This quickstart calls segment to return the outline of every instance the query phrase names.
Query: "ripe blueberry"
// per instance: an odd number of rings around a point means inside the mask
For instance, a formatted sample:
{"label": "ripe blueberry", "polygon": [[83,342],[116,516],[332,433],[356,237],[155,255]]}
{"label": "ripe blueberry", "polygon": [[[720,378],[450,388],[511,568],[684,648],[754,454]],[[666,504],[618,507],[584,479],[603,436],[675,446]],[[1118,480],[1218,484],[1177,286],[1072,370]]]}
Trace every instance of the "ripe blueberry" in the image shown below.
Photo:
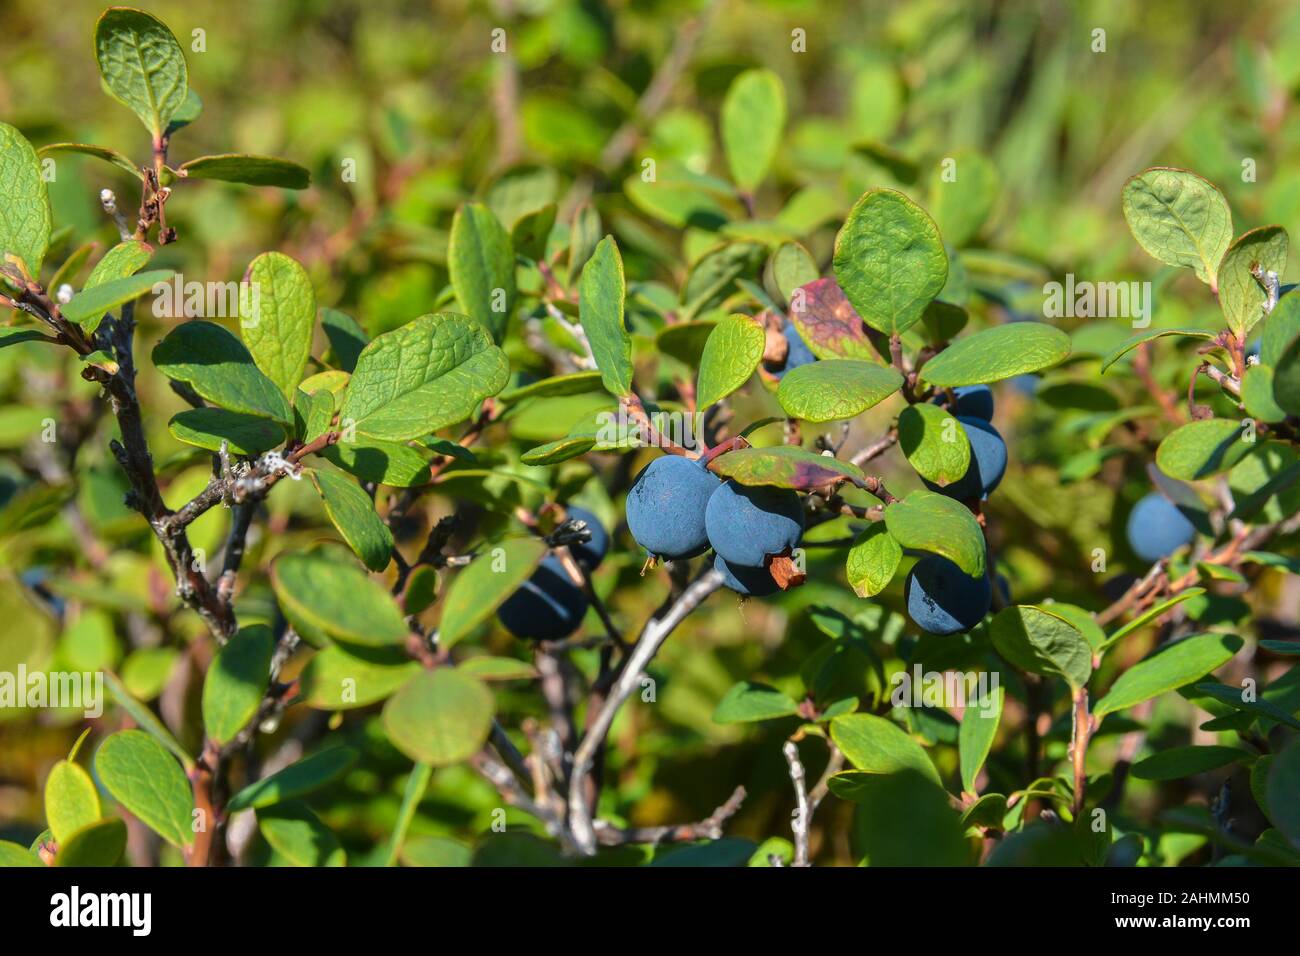
{"label": "ripe blueberry", "polygon": [[710,496],[721,484],[720,480],[706,469],[699,461],[669,454],[654,460],[638,474],[627,496],[626,515],[629,528],[636,542],[652,555],[667,560],[677,560],[695,557],[707,549],[709,543],[705,526],[705,509]]}
{"label": "ripe blueberry", "polygon": [[1192,541],[1196,533],[1195,527],[1172,502],[1157,492],[1151,492],[1140,500],[1129,515],[1126,527],[1126,535],[1131,548],[1144,561],[1152,562],[1168,556],[1182,546]]}
{"label": "ripe blueberry", "polygon": [[568,519],[584,521],[591,536],[588,541],[569,545],[570,551],[576,561],[588,572],[594,571],[599,565],[608,551],[609,543],[608,533],[597,517],[587,509],[574,505],[568,505],[566,508]]}
{"label": "ripe blueberry", "polygon": [[502,625],[517,637],[535,640],[559,640],[573,633],[581,623],[588,606],[587,597],[568,575],[560,561],[553,555],[547,555],[530,578],[499,607],[497,615]]}
{"label": "ripe blueberry", "polygon": [[804,526],[804,515],[801,501],[795,491],[769,486],[746,486],[728,480],[712,494],[708,502],[705,516],[708,539],[714,550],[732,566],[762,568],[768,556],[784,553],[798,545]]}
{"label": "ripe blueberry", "polygon": [[986,574],[977,579],[969,576],[954,563],[939,555],[928,555],[916,563],[906,579],[905,594],[908,615],[922,630],[935,634],[944,635],[968,631],[980,622],[991,607],[991,588]]}
{"label": "ripe blueberry", "polygon": [[991,388],[983,383],[978,385],[962,386],[952,389],[957,399],[955,409],[950,410],[955,417],[972,417],[981,419],[986,422],[991,422],[994,412],[994,398]]}
{"label": "ripe blueberry", "polygon": [[715,554],[714,567],[722,576],[724,586],[741,595],[761,597],[775,593],[780,589],[767,567],[747,567],[740,565],[730,566],[721,556]]}

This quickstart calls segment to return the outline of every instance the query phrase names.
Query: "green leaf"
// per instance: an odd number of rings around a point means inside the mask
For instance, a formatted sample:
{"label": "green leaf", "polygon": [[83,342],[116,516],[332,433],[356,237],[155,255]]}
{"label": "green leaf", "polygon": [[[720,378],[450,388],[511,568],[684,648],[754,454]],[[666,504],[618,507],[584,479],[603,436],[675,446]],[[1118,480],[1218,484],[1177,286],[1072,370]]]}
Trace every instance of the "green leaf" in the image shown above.
{"label": "green leaf", "polygon": [[733,685],[719,702],[712,716],[713,721],[720,724],[754,722],[794,715],[798,713],[798,705],[789,696],[772,687],[749,681],[743,681]]}
{"label": "green leaf", "polygon": [[1217,268],[1219,302],[1230,330],[1241,339],[1263,317],[1268,294],[1252,272],[1257,269],[1274,272],[1279,276],[1284,272],[1288,256],[1289,238],[1285,229],[1280,226],[1273,225],[1252,229],[1236,239],[1227,250]]}
{"label": "green leaf", "polygon": [[547,550],[544,540],[530,536],[504,540],[491,546],[457,573],[448,589],[439,628],[439,646],[446,648],[452,647],[490,617],[500,605],[531,576]]}
{"label": "green leaf", "polygon": [[488,330],[496,343],[503,341],[516,296],[515,259],[510,236],[488,208],[480,203],[469,203],[460,207],[453,218],[448,253],[448,264],[457,299],[466,313]]}
{"label": "green leaf", "polygon": [[76,831],[99,820],[102,814],[97,790],[91,777],[83,768],[69,760],[57,762],[50,771],[45,783],[44,802],[46,821],[56,841],[62,844]]}
{"label": "green leaf", "polygon": [[1161,441],[1156,453],[1156,466],[1169,477],[1189,481],[1205,478],[1232,468],[1258,448],[1257,442],[1244,440],[1248,434],[1240,423],[1234,420],[1213,418],[1193,421],[1174,430]]}
{"label": "green leaf", "polygon": [[1285,295],[1266,323],[1261,344],[1260,360],[1266,366],[1273,366],[1273,395],[1276,405],[1291,415],[1300,415],[1300,296]]}
{"label": "green leaf", "polygon": [[851,714],[838,717],[830,722],[831,737],[850,763],[859,770],[872,774],[890,774],[912,770],[937,784],[941,783],[939,775],[926,751],[907,733],[887,718],[869,714]]}
{"label": "green leaf", "polygon": [[[174,846],[183,847],[192,843],[191,818],[193,807],[190,785],[180,765],[151,735],[139,730],[126,730],[112,734],[101,745],[94,759],[96,775],[101,783],[122,806]],[[217,821],[207,820],[204,825],[214,826]]]}
{"label": "green leaf", "polygon": [[902,559],[902,549],[898,542],[888,531],[883,522],[875,522],[858,534],[847,555],[846,572],[848,582],[859,597],[871,597],[881,592],[892,580]]}
{"label": "green leaf", "polygon": [[1128,180],[1122,190],[1121,203],[1124,216],[1135,239],[1153,257],[1169,265],[1193,268],[1200,280],[1214,287],[1220,263],[1232,240],[1231,212],[1221,192],[1210,182],[1186,170],[1155,166]]}
{"label": "green leaf", "polygon": [[319,312],[321,326],[329,342],[333,364],[349,373],[353,372],[358,358],[369,340],[364,330],[350,315],[335,309],[321,308]]}
{"label": "green leaf", "polygon": [[304,443],[309,443],[330,431],[335,410],[335,395],[326,388],[318,388],[314,391],[309,392],[299,387],[294,394],[295,434]]}
{"label": "green leaf", "polygon": [[30,341],[43,341],[47,340],[53,342],[54,340],[38,329],[32,328],[0,328],[0,349]]}
{"label": "green leaf", "polygon": [[403,614],[386,588],[358,567],[322,551],[281,553],[271,565],[271,581],[276,596],[286,616],[307,639],[319,634],[327,639],[368,647],[403,644],[408,634]]}
{"label": "green leaf", "polygon": [[1223,767],[1252,756],[1247,752],[1238,748],[1221,746],[1182,746],[1159,751],[1133,765],[1132,774],[1139,779],[1158,781],[1180,779]]}
{"label": "green leaf", "polygon": [[130,158],[119,152],[110,148],[91,144],[73,143],[55,143],[43,146],[36,152],[40,156],[44,156],[50,153],[61,152],[70,152],[93,157],[109,163],[130,174],[143,183],[145,174]]}
{"label": "green leaf", "polygon": [[576,283],[584,266],[594,251],[602,235],[601,220],[599,213],[592,202],[584,201],[573,212],[568,244],[568,280],[570,285]]}
{"label": "green leaf", "polygon": [[551,202],[524,215],[515,222],[510,231],[511,245],[516,254],[535,261],[544,260],[547,242],[555,223],[557,208],[555,202]]}
{"label": "green leaf", "polygon": [[1104,696],[1096,702],[1093,712],[1098,719],[1107,714],[1125,709],[1143,701],[1193,683],[1227,662],[1241,647],[1243,642],[1236,636],[1207,633],[1191,636],[1163,646],[1121,674]]}
{"label": "green leaf", "polygon": [[153,712],[128,692],[116,675],[109,671],[105,671],[104,679],[111,697],[128,713],[135,723],[179,759],[187,770],[194,766],[194,760]]}
{"label": "green leaf", "polygon": [[346,855],[335,836],[310,809],[301,803],[290,801],[259,809],[256,814],[260,832],[277,855],[291,865],[301,867],[336,867],[346,865]]}
{"label": "green leaf", "polygon": [[1202,683],[1195,686],[1194,690],[1198,693],[1215,699],[1226,704],[1234,710],[1300,730],[1300,721],[1285,710],[1266,699],[1251,700],[1246,698],[1243,688],[1216,683]]}
{"label": "green leaf", "polygon": [[904,382],[901,374],[892,367],[855,359],[834,359],[813,362],[790,370],[783,378],[777,392],[777,399],[788,416],[816,423],[850,419],[879,403],[899,390]]}
{"label": "green leaf", "polygon": [[61,841],[54,865],[61,868],[108,867],[116,865],[125,850],[127,841],[127,830],[124,820],[114,817],[90,823],[74,832]]}
{"label": "green leaf", "polygon": [[226,812],[231,813],[246,809],[266,807],[310,793],[339,777],[353,765],[359,756],[358,751],[349,746],[329,746],[309,756],[243,788],[226,805]]}
{"label": "green leaf", "polygon": [[421,670],[421,665],[409,657],[404,648],[392,646],[381,648],[344,647],[332,644],[313,655],[300,674],[299,681],[304,703],[311,707],[328,710],[345,710],[366,706],[384,699]]}
{"label": "green leaf", "polygon": [[1004,688],[1000,685],[990,692],[989,698],[978,701],[967,699],[958,734],[961,779],[963,791],[970,793],[976,793],[976,780],[991,750],[999,725],[1005,698]]}
{"label": "green leaf", "polygon": [[720,120],[722,141],[732,178],[743,191],[752,192],[764,179],[780,145],[786,118],[786,104],[784,87],[779,77],[769,69],[752,69],[739,74],[732,82],[723,101]]}
{"label": "green leaf", "polygon": [[797,242],[786,242],[777,248],[771,257],[769,266],[772,281],[779,292],[785,304],[789,305],[796,290],[820,279],[820,273],[816,263],[811,254],[804,246]]}
{"label": "green leaf", "polygon": [[235,455],[254,456],[282,444],[287,434],[282,426],[268,419],[214,407],[202,407],[180,411],[169,421],[169,431],[178,441],[212,451],[219,451],[223,441],[228,442],[228,450]]}
{"label": "green leaf", "polygon": [[461,663],[458,668],[462,673],[487,681],[534,680],[538,675],[536,669],[529,663],[512,658],[489,656],[477,656],[469,659]]}
{"label": "green leaf", "polygon": [[330,472],[312,470],[312,479],[323,500],[328,517],[350,547],[371,571],[383,571],[392,559],[394,541],[391,531],[377,513],[370,497],[358,484],[340,475]]}
{"label": "green leaf", "polygon": [[84,326],[96,325],[106,312],[146,294],[157,285],[165,282],[175,273],[171,270],[153,270],[108,281],[85,289],[60,308],[64,317],[71,321]]}
{"label": "green leaf", "polygon": [[154,366],[167,377],[188,383],[202,397],[216,405],[235,412],[270,418],[286,426],[293,423],[292,409],[280,389],[257,368],[250,353],[243,343],[223,327],[207,321],[188,321],[174,328],[152,351]]}
{"label": "green leaf", "polygon": [[1092,648],[1080,630],[1065,618],[1052,612],[1049,607],[1027,605],[1003,608],[991,621],[989,630],[994,647],[1001,656],[1022,670],[1048,676],[1062,676],[1073,689],[1085,688],[1092,674]]}
{"label": "green leaf", "polygon": [[1096,649],[1100,652],[1108,649],[1124,637],[1156,619],[1181,602],[1205,593],[1205,588],[1194,587],[1184,590],[1171,598],[1153,606],[1114,632]]}
{"label": "green leaf", "polygon": [[410,825],[427,790],[432,774],[432,768],[428,764],[416,763],[408,776],[404,789],[403,798],[393,830],[385,860],[385,866],[396,866]]}
{"label": "green leaf", "polygon": [[452,765],[473,756],[487,740],[495,712],[495,698],[481,681],[450,668],[421,672],[388,700],[382,714],[384,727],[392,743],[411,759],[437,767]]}
{"label": "green leaf", "polygon": [[746,242],[725,243],[707,251],[692,264],[681,292],[681,319],[689,321],[710,309],[722,305],[738,280],[756,273],[766,253],[766,247],[760,243]]}
{"label": "green leaf", "polygon": [[579,289],[579,316],[605,387],[613,395],[620,398],[630,395],[632,388],[632,351],[631,338],[624,325],[625,280],[622,258],[612,236],[607,236],[600,241],[583,269]]}
{"label": "green leaf", "polygon": [[976,236],[992,210],[1000,190],[1000,179],[997,169],[989,159],[974,151],[960,150],[952,158],[952,178],[947,177],[947,162],[936,167],[930,183],[931,207],[935,221],[946,241],[954,247],[963,246]]}
{"label": "green leaf", "polygon": [[1267,365],[1252,365],[1247,367],[1241,382],[1241,398],[1248,414],[1259,421],[1270,423],[1282,422],[1286,417],[1287,412],[1277,404],[1274,395],[1274,370]]}
{"label": "green leaf", "polygon": [[[83,288],[83,293],[118,280],[124,280],[132,276],[147,263],[151,257],[151,249],[143,242],[136,240],[126,240],[110,248],[92,270]],[[91,313],[79,322],[86,332],[92,333],[97,329],[108,308],[96,313]]]}
{"label": "green leaf", "polygon": [[906,458],[920,476],[942,487],[963,477],[969,469],[971,450],[965,430],[953,416],[940,406],[929,403],[920,403],[907,406],[900,414],[897,426],[900,446]]}
{"label": "green leaf", "polygon": [[276,644],[275,635],[268,626],[258,624],[241,628],[215,656],[205,676],[202,693],[202,715],[207,736],[218,745],[224,745],[232,741],[257,713],[269,684],[271,663]]}
{"label": "green leaf", "polygon": [[427,483],[430,478],[430,463],[427,457],[415,449],[400,443],[375,440],[359,439],[355,441],[342,440],[323,449],[320,453],[329,462],[367,482],[405,488]]}
{"label": "green leaf", "polygon": [[189,178],[205,179],[259,186],[272,186],[298,190],[305,189],[310,183],[310,173],[306,168],[287,160],[275,157],[250,154],[220,154],[200,157],[186,162],[180,167],[180,173]]}
{"label": "green leaf", "polygon": [[193,89],[187,89],[185,97],[180,107],[173,115],[167,127],[167,132],[169,136],[177,130],[189,125],[199,118],[203,109],[203,101]]}
{"label": "green leaf", "polygon": [[989,383],[1053,367],[1069,356],[1071,348],[1070,338],[1064,331],[1043,323],[1023,321],[998,325],[959,339],[921,368],[920,378],[940,388]]}
{"label": "green leaf", "polygon": [[831,790],[855,802],[852,842],[855,852],[863,854],[859,865],[890,867],[917,866],[965,866],[972,862],[960,815],[951,805],[949,795],[928,776],[914,769],[887,774],[843,773],[831,778]]}
{"label": "green leaf", "polygon": [[1300,803],[1295,797],[1300,791],[1300,743],[1293,739],[1290,745],[1272,758],[1264,786],[1269,817],[1295,846],[1300,846]]}
{"label": "green leaf", "polygon": [[0,868],[31,867],[44,867],[43,863],[37,855],[22,845],[8,841],[0,840]]}
{"label": "green leaf", "polygon": [[890,189],[874,189],[864,194],[853,207],[836,239],[833,263],[835,277],[855,310],[871,327],[887,334],[903,333],[920,319],[927,305],[939,295],[948,277],[948,259],[937,226],[927,213],[901,193]]}
{"label": "green leaf", "polygon": [[762,323],[753,317],[740,314],[732,314],[717,323],[710,334],[701,357],[697,387],[697,407],[703,410],[733,393],[745,384],[761,362],[765,346],[766,336]]}
{"label": "green leaf", "polygon": [[986,547],[980,526],[968,509],[959,502],[935,492],[915,490],[902,500],[886,506],[884,516],[886,527],[901,546],[931,552],[946,557],[974,579],[986,574]]}
{"label": "green leaf", "polygon": [[362,351],[344,397],[340,421],[346,426],[350,419],[359,435],[390,441],[405,441],[467,419],[482,400],[499,392],[508,381],[509,371],[506,354],[494,345],[487,328],[470,318],[450,313],[423,315],[406,325],[377,337]]}
{"label": "green leaf", "polygon": [[1133,336],[1126,340],[1103,360],[1100,367],[1100,372],[1104,373],[1122,357],[1140,345],[1146,342],[1169,336],[1190,337],[1212,342],[1216,338],[1212,333],[1199,329],[1185,328],[1171,329],[1148,330]]}
{"label": "green leaf", "polygon": [[531,398],[548,397],[557,397],[589,393],[601,389],[601,373],[597,371],[580,371],[550,377],[510,387],[497,396],[498,402],[505,404],[517,403]]}
{"label": "green leaf", "polygon": [[766,448],[747,448],[727,452],[714,459],[708,467],[714,473],[746,485],[771,485],[799,490],[809,490],[848,480],[860,485],[865,479],[861,469],[849,462],[817,454],[796,446],[783,445]]}
{"label": "green leaf", "polygon": [[52,227],[52,213],[39,159],[28,140],[13,126],[0,122],[0,263],[6,253],[16,255],[22,260],[30,276],[37,277],[49,246]]}
{"label": "green leaf", "polygon": [[292,398],[303,375],[310,355],[316,314],[315,294],[306,271],[295,259],[278,252],[269,252],[258,256],[250,263],[240,293],[240,332],[256,365],[276,384],[287,398]]}
{"label": "green leaf", "polygon": [[530,449],[522,454],[520,460],[525,464],[535,466],[553,465],[582,455],[593,449],[597,443],[595,437],[588,435],[571,435]]}
{"label": "green leaf", "polygon": [[182,49],[170,30],[158,19],[142,11],[123,7],[113,7],[103,13],[96,25],[95,36],[96,57],[105,85],[113,97],[134,111],[158,142],[174,116],[181,109],[188,95],[188,74]]}
{"label": "green leaf", "polygon": [[881,365],[879,354],[868,337],[865,324],[849,302],[839,284],[831,276],[812,281],[795,290],[791,298],[789,316],[801,336],[815,355],[821,359],[860,359]]}

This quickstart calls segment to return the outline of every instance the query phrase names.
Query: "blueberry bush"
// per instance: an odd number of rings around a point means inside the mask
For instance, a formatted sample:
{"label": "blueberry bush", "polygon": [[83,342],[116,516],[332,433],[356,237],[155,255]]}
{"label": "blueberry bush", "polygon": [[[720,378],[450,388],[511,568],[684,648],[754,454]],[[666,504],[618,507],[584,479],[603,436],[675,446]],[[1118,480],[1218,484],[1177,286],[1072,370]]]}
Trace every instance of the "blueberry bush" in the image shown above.
{"label": "blueberry bush", "polygon": [[[55,29],[23,6],[0,97],[0,307],[0,863],[7,865],[1143,865],[1300,864],[1300,562],[1300,298],[1287,283],[1288,232],[1267,222],[1300,213],[1280,126],[1300,81],[1300,17],[1274,32],[1277,57],[1239,26],[1232,54],[1244,79],[1198,106],[1127,127],[1126,90],[1163,91],[1188,65],[1152,52],[1146,14],[1070,10],[1065,27],[989,4],[898,4],[859,50],[854,12],[810,5],[547,2],[436,6],[442,33],[388,5],[262,5],[231,25],[216,6],[64,11]],[[62,117],[37,92],[57,74],[76,104]],[[1208,37],[1224,26],[1208,9],[1189,18]]]}

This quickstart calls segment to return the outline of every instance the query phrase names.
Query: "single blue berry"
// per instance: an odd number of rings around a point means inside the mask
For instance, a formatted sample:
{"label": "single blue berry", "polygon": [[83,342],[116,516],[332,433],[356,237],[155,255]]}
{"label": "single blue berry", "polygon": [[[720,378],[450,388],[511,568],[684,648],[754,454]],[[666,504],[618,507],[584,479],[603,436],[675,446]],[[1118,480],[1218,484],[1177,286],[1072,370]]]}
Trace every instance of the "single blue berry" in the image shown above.
{"label": "single blue berry", "polygon": [[1158,492],[1151,492],[1141,499],[1129,514],[1126,526],[1126,535],[1131,548],[1143,561],[1152,562],[1168,556],[1195,538],[1196,528],[1173,503]]}
{"label": "single blue berry", "polygon": [[588,572],[594,571],[599,565],[608,551],[609,543],[608,533],[597,517],[587,509],[574,505],[568,505],[566,508],[568,519],[584,521],[591,536],[588,541],[569,545],[569,549],[575,560]]}
{"label": "single blue berry", "polygon": [[560,561],[553,555],[548,555],[539,565],[533,575],[498,608],[497,615],[502,625],[517,637],[535,640],[560,640],[572,634],[580,626],[588,606],[587,597],[568,575]]}
{"label": "single blue berry", "polygon": [[728,481],[717,489],[709,499],[706,510],[706,524],[708,540],[716,552],[732,566],[763,567],[768,556],[786,553],[798,544],[804,528],[804,510],[799,496],[793,490],[767,486],[745,486],[733,481]]}
{"label": "single blue berry", "polygon": [[704,467],[700,461],[669,454],[654,460],[638,474],[628,494],[625,509],[629,528],[636,542],[653,556],[666,560],[679,560],[698,556],[708,548],[708,540],[705,523],[705,510],[711,494],[721,485],[721,481]]}
{"label": "single blue berry", "polygon": [[724,585],[731,590],[743,596],[766,596],[781,590],[767,567],[747,567],[739,565],[731,566],[721,556],[715,554],[714,567],[722,576]]}
{"label": "single blue berry", "polygon": [[951,561],[939,555],[928,555],[916,563],[905,581],[905,597],[908,615],[925,632],[944,635],[968,631],[982,620],[991,607],[992,592],[987,575],[973,579]]}

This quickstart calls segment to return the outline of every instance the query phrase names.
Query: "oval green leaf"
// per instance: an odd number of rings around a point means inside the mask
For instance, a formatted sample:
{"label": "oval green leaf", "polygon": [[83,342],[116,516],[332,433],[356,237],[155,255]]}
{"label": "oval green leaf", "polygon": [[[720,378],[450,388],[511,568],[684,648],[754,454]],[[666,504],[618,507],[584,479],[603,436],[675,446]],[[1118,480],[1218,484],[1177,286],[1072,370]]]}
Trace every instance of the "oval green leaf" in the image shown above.
{"label": "oval green leaf", "polygon": [[1163,473],[1173,478],[1189,481],[1205,478],[1230,469],[1257,449],[1259,443],[1245,439],[1254,435],[1253,431],[1248,431],[1237,421],[1213,418],[1191,422],[1176,429],[1161,441],[1156,454],[1156,464]]}
{"label": "oval green leaf", "polygon": [[1155,166],[1128,180],[1122,190],[1121,203],[1124,216],[1134,237],[1144,250],[1160,261],[1170,265],[1193,268],[1200,280],[1214,286],[1220,263],[1232,240],[1231,212],[1221,192],[1210,182],[1187,170]]}
{"label": "oval green leaf", "polygon": [[387,441],[406,441],[467,419],[482,400],[498,393],[508,381],[509,371],[506,355],[494,345],[487,329],[471,318],[451,313],[423,315],[406,325],[376,338],[362,351],[344,397],[340,417],[342,425],[354,424],[358,434]]}
{"label": "oval green leaf", "polygon": [[276,643],[274,633],[266,625],[251,625],[240,629],[215,656],[205,676],[202,693],[202,715],[207,736],[219,745],[228,743],[256,716],[269,684],[271,663]]}
{"label": "oval green leaf", "polygon": [[881,402],[900,389],[903,383],[902,375],[893,367],[855,359],[833,359],[814,362],[792,369],[783,378],[777,392],[778,401],[788,416],[815,423],[850,419]]}
{"label": "oval green leaf", "polygon": [[172,33],[160,20],[140,10],[114,6],[103,13],[96,25],[95,36],[96,59],[106,87],[113,97],[135,112],[158,142],[173,118],[182,108],[188,95],[188,76],[183,51]]}
{"label": "oval green leaf", "polygon": [[952,561],[971,577],[978,578],[986,574],[986,546],[980,526],[969,510],[959,502],[935,492],[919,490],[910,493],[902,500],[886,506],[884,516],[886,527],[900,545],[941,555]]}
{"label": "oval green leaf", "polygon": [[[190,786],[180,765],[151,735],[139,730],[125,730],[111,735],[101,745],[94,760],[96,774],[101,783],[122,806],[174,846],[183,847],[192,843],[191,817],[193,806]],[[214,827],[215,821],[208,820],[205,825]]]}
{"label": "oval green leaf", "polygon": [[491,211],[481,203],[467,203],[459,208],[453,218],[448,253],[448,263],[451,280],[458,301],[467,314],[489,331],[494,341],[500,343],[504,338],[516,295],[515,258],[510,236]]}
{"label": "oval green leaf", "polygon": [[948,260],[938,228],[926,212],[901,193],[890,189],[874,189],[864,194],[853,207],[836,239],[833,261],[834,275],[855,310],[871,327],[887,334],[903,333],[920,319],[927,305],[939,295],[947,280]]}
{"label": "oval green leaf", "polygon": [[439,628],[439,646],[446,648],[453,646],[486,620],[525,581],[530,577],[547,550],[545,542],[536,537],[521,537],[500,541],[487,549],[456,574],[447,592]]}
{"label": "oval green leaf", "polygon": [[954,417],[940,406],[929,403],[920,403],[907,406],[900,414],[897,427],[900,447],[910,463],[920,476],[942,487],[963,477],[969,468],[971,450],[966,431]]}
{"label": "oval green leaf", "polygon": [[710,333],[701,356],[696,395],[697,407],[703,410],[733,393],[745,384],[761,362],[765,346],[766,334],[762,323],[753,317],[734,313],[718,322]]}
{"label": "oval green leaf", "polygon": [[449,667],[422,673],[402,687],[385,705],[382,716],[386,732],[395,746],[413,760],[439,767],[457,763],[475,754],[487,740],[495,712],[495,697],[480,681]]}
{"label": "oval green leaf", "polygon": [[403,644],[408,634],[403,614],[385,587],[357,566],[324,551],[283,553],[276,558],[271,567],[272,587],[287,618],[302,630],[341,642],[369,647]]}
{"label": "oval green leaf", "polygon": [[922,379],[941,388],[990,383],[1056,366],[1071,354],[1070,338],[1064,331],[1043,323],[1025,321],[1008,323],[983,330],[958,340],[924,365],[919,373]]}
{"label": "oval green leaf", "polygon": [[624,325],[625,278],[622,258],[612,236],[607,236],[598,243],[594,252],[582,271],[579,287],[579,317],[605,388],[613,395],[621,398],[630,394],[632,387],[632,340]]}
{"label": "oval green leaf", "polygon": [[383,571],[392,560],[394,541],[391,531],[375,510],[374,502],[358,484],[338,474],[313,469],[312,479],[323,500],[328,517],[353,551],[371,571]]}

